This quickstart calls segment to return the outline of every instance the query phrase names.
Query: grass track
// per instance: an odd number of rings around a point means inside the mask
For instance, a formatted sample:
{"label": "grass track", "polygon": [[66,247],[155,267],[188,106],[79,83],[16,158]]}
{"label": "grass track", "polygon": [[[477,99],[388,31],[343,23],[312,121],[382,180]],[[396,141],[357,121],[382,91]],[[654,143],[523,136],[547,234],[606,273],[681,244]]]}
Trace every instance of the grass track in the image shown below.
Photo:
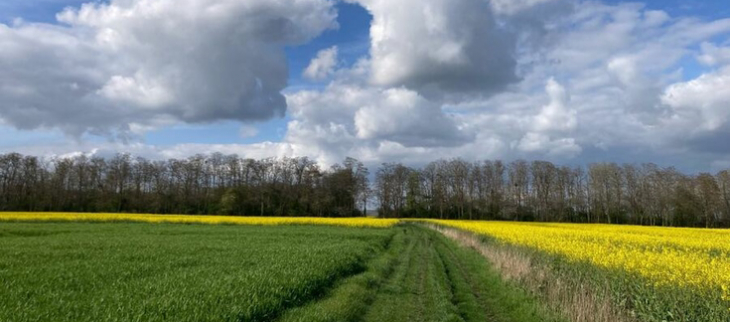
{"label": "grass track", "polygon": [[502,281],[498,275],[479,254],[472,250],[460,247],[437,232],[417,226],[411,226],[408,231],[417,249],[409,253],[410,261],[402,261],[402,270],[411,272],[410,276],[418,276],[418,279],[406,279],[402,281],[394,281],[389,289],[380,293],[364,320],[368,322],[383,321],[488,321],[500,322],[561,321],[558,317],[552,317],[536,303],[533,299],[517,288]]}
{"label": "grass track", "polygon": [[408,322],[412,321],[465,322],[479,321],[502,322],[557,322],[563,320],[550,314],[531,297],[515,286],[502,281],[499,276],[479,254],[472,250],[460,247],[437,232],[415,225],[397,226],[398,232],[386,252],[368,265],[368,269],[364,273],[344,280],[331,290],[325,298],[286,312],[279,321],[290,322],[316,321],[321,322],[349,321],[370,322]]}

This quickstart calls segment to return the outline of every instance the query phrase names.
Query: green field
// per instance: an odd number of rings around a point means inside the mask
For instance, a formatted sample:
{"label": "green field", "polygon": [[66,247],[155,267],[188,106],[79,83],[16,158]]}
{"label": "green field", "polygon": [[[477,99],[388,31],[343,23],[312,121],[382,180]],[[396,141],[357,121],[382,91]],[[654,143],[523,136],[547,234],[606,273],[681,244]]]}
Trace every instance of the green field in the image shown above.
{"label": "green field", "polygon": [[472,250],[460,247],[436,232],[412,225],[402,225],[387,229],[316,226],[255,226],[116,223],[0,223],[0,322],[39,321],[516,321],[557,321],[518,288],[504,283],[481,256]]}

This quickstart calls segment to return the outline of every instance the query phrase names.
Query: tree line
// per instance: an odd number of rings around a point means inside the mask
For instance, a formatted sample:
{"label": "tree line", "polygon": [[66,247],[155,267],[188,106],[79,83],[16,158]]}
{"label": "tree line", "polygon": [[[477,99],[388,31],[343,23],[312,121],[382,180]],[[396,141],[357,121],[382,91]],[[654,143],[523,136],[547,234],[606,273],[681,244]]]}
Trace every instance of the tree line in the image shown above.
{"label": "tree line", "polygon": [[198,155],[185,159],[172,159],[164,161],[152,161],[140,157],[134,158],[128,154],[119,154],[111,158],[79,156],[71,158],[45,159],[12,153],[0,156],[0,211],[119,212],[173,214],[208,214],[274,216],[329,216],[334,217],[359,216],[366,211],[369,190],[368,169],[359,161],[351,158],[324,170],[312,160],[306,157],[256,160],[221,154]]}
{"label": "tree line", "polygon": [[632,164],[598,163],[583,167],[558,166],[550,162],[518,160],[510,163],[495,161],[468,162],[461,159],[434,161],[422,168],[412,168],[396,163],[385,164],[377,171],[374,191],[380,203],[380,215],[387,217],[423,217],[447,219],[477,219],[558,222],[597,223],[701,227],[730,227],[730,173],[727,169],[716,174],[685,175],[672,167],[661,167],[651,163],[638,165]]}
{"label": "tree line", "polygon": [[0,155],[0,211],[126,212],[135,213],[248,215],[265,216],[317,216],[340,217],[365,215],[369,204],[376,204],[379,216],[394,218],[418,217],[423,218],[536,221],[553,222],[612,223],[648,225],[708,227],[730,227],[730,171],[686,175],[671,167],[661,167],[651,163],[638,165],[632,164],[598,163],[587,166],[561,166],[545,161],[515,161],[508,163],[490,160],[471,162],[462,159],[438,160],[418,169],[397,163],[386,163],[378,168],[371,185],[369,169],[352,157],[325,169],[307,157],[254,159],[222,154],[196,155],[185,159],[153,160],[121,154],[108,158],[82,156],[48,159],[11,153]]}

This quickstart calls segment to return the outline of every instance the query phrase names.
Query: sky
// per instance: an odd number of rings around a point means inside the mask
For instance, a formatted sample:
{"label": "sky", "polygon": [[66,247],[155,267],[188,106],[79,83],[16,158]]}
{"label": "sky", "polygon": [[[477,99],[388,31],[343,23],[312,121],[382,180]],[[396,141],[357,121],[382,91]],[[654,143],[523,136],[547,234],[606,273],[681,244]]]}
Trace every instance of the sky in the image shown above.
{"label": "sky", "polygon": [[563,0],[207,0],[5,0],[0,3],[0,153],[16,152],[46,157],[127,153],[154,159],[183,158],[200,153],[219,152],[253,158],[307,156],[326,166],[352,156],[371,166],[390,161],[416,166],[441,158],[546,160],[561,164],[583,165],[595,162],[654,163],[690,172],[713,172],[730,167],[730,6],[724,1],[649,0],[644,2]]}

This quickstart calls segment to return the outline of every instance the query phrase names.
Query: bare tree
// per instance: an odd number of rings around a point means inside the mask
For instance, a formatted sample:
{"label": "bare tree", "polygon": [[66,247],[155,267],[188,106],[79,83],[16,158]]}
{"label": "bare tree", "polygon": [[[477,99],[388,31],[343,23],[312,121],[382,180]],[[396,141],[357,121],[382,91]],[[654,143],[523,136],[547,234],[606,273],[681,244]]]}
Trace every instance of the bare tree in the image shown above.
{"label": "bare tree", "polygon": [[708,228],[719,222],[720,216],[719,208],[721,201],[721,191],[714,176],[708,173],[700,173],[696,179],[696,193],[699,199],[701,209],[704,219],[705,227]]}
{"label": "bare tree", "polygon": [[429,163],[419,170],[396,163],[383,164],[377,171],[371,186],[369,169],[352,157],[325,170],[308,158],[272,158],[257,160],[222,154],[196,155],[188,158],[152,161],[122,153],[106,159],[81,155],[75,157],[46,159],[11,153],[0,155],[0,211],[47,211],[126,212],[277,216],[365,216],[371,201],[377,202],[380,215],[386,217],[422,217],[452,219],[493,219],[621,223],[647,225],[721,227],[730,227],[730,170],[721,171],[716,174],[685,175],[671,167],[663,168],[653,164],[640,165],[607,163],[592,164],[586,168],[558,166],[546,161],[514,161],[506,165],[500,161],[471,162],[461,159],[441,160]]}

